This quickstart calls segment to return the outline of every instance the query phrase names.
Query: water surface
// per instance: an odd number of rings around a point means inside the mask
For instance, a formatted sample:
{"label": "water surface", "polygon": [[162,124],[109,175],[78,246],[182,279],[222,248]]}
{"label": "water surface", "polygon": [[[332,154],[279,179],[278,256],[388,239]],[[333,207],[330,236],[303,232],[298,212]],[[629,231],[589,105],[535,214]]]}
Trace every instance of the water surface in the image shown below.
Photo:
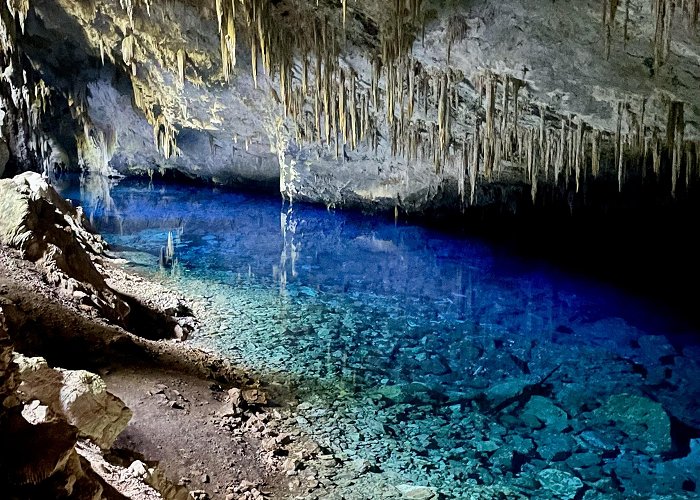
{"label": "water surface", "polygon": [[[531,498],[697,498],[695,481],[700,475],[700,409],[700,348],[691,341],[699,335],[652,304],[601,284],[563,273],[543,263],[519,258],[480,241],[353,213],[334,212],[313,206],[283,203],[280,199],[204,187],[125,181],[111,186],[94,179],[63,186],[63,195],[78,200],[112,247],[132,259],[139,268],[206,302],[209,323],[192,341],[253,369],[292,383],[301,396],[298,424],[335,453],[350,460],[370,460],[376,485],[408,483],[430,487],[448,497],[519,495]],[[171,232],[174,238],[177,263],[172,269],[160,269],[158,257]],[[387,492],[373,494],[349,483],[347,497],[378,497]]]}

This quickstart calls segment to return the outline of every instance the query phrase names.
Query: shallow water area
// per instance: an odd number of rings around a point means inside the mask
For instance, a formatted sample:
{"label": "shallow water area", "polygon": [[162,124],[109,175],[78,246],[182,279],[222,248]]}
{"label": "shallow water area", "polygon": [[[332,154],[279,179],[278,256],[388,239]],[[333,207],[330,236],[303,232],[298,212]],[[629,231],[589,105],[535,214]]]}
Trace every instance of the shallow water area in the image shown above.
{"label": "shallow water area", "polygon": [[[318,207],[283,203],[280,199],[204,187],[126,180],[113,185],[72,180],[62,186],[62,195],[77,200],[106,240],[145,274],[166,281],[194,298],[207,322],[191,342],[295,387],[301,402],[296,411],[298,425],[345,463],[348,471],[324,477],[319,486],[343,498],[411,497],[490,498],[698,498],[696,481],[700,474],[700,350],[700,334],[644,301],[606,286],[562,273],[542,263],[520,259],[480,241],[353,213],[332,212]],[[173,240],[175,264],[162,268],[158,257],[167,248],[169,232]]]}

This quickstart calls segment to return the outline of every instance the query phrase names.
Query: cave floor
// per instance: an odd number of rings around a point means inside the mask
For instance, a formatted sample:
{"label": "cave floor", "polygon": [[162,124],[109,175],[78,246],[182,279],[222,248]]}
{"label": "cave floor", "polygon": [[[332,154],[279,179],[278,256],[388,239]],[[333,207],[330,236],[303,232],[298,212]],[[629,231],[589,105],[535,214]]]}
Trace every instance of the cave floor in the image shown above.
{"label": "cave floor", "polygon": [[[27,355],[45,357],[51,366],[92,370],[103,376],[109,391],[121,398],[133,412],[134,416],[113,447],[105,456],[111,467],[121,471],[113,485],[124,493],[131,482],[126,480],[126,468],[137,459],[163,473],[167,479],[164,486],[171,498],[187,498],[188,491],[206,492],[209,498],[253,498],[257,495],[268,497],[286,496],[287,486],[275,465],[266,460],[261,445],[264,427],[241,429],[251,415],[239,415],[240,430],[233,430],[229,420],[222,424],[221,410],[228,397],[223,387],[251,382],[245,375],[221,368],[216,360],[202,352],[175,341],[149,341],[134,336],[104,320],[93,308],[82,307],[46,283],[37,265],[23,260],[16,251],[0,246],[0,300],[7,314],[12,338],[17,350]],[[114,269],[121,279],[128,279],[127,275]],[[131,292],[138,297],[138,287],[134,288],[132,283]],[[153,498],[136,494],[132,498]],[[267,420],[255,417],[254,422]]]}

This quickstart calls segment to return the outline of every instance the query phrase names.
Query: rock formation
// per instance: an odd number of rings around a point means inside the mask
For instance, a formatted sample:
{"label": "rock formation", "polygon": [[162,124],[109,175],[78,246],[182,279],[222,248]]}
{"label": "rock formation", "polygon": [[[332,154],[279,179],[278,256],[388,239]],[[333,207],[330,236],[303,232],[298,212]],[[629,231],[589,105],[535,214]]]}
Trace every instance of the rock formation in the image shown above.
{"label": "rock formation", "polygon": [[[2,404],[0,415],[0,437],[3,447],[0,457],[0,481],[3,485],[3,498],[14,499],[39,498],[55,498],[100,499],[106,497],[121,498],[116,492],[107,492],[101,481],[78,454],[75,447],[79,431],[67,421],[64,413],[44,413],[45,418],[35,419],[30,423],[23,415],[23,409],[17,391],[22,379],[18,365],[13,361],[12,348],[5,326],[3,313],[0,305],[0,397]],[[99,408],[93,407],[93,419],[100,418]],[[44,390],[62,390],[59,384],[50,389],[45,385]],[[34,447],[33,443],[42,443]]]}
{"label": "rock formation", "polygon": [[498,202],[497,198],[530,198],[536,205],[552,198],[573,197],[582,204],[586,190],[599,181],[620,189],[650,182],[669,197],[685,196],[697,176],[697,42],[697,1],[589,0],[572,5],[545,1],[486,2],[398,1],[316,2],[255,0],[157,3],[139,2],[36,0],[3,9],[6,57],[12,58],[11,70],[27,66],[28,82],[6,92],[30,96],[22,106],[49,114],[35,139],[44,167],[79,165],[85,170],[110,174],[175,170],[216,182],[278,182],[284,195],[333,205],[357,202],[411,210],[437,203],[455,209]]}
{"label": "rock formation", "polygon": [[83,297],[115,320],[124,320],[129,313],[129,306],[111,291],[90,258],[102,253],[104,244],[99,236],[88,231],[88,224],[79,208],[75,208],[67,201],[63,199],[37,173],[27,173],[11,179],[0,180],[0,213],[4,214],[0,221],[0,243],[16,248],[29,260],[39,262],[45,271],[47,280],[59,286],[66,295]]}
{"label": "rock formation", "polygon": [[44,358],[27,358],[21,355],[15,355],[15,361],[19,366],[19,374],[22,382],[18,389],[24,403],[29,404],[37,400],[47,408],[50,414],[61,415],[67,422],[76,427],[81,437],[87,438],[104,449],[109,449],[118,435],[123,431],[131,418],[132,412],[117,398],[108,392],[104,383],[98,375],[82,370],[65,370],[58,368],[49,368]]}

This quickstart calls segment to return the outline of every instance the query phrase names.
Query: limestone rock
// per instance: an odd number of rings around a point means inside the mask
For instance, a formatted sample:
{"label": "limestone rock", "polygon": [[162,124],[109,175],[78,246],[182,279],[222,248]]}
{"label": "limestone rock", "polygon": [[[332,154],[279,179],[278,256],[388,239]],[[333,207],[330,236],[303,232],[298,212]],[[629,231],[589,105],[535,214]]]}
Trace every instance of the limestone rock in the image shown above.
{"label": "limestone rock", "polygon": [[16,354],[15,359],[20,368],[20,377],[22,381],[19,389],[25,401],[39,400],[55,414],[61,415],[71,424],[77,427],[81,435],[91,439],[99,446],[106,449],[110,447],[118,435],[127,425],[133,414],[120,399],[108,392],[104,383],[98,375],[82,370],[76,371],[50,368],[42,358],[28,358]]}
{"label": "limestone rock", "polygon": [[402,484],[395,487],[401,493],[403,498],[411,500],[429,500],[437,497],[436,491],[432,488],[422,486],[418,486],[409,484]]}
{"label": "limestone rock", "polygon": [[74,207],[60,196],[38,173],[25,173],[10,179],[0,179],[0,211],[3,215],[0,219],[0,243],[18,249],[28,260],[38,262],[42,265],[48,281],[60,286],[71,297],[77,290],[97,298],[93,302],[110,318],[123,320],[129,312],[129,306],[111,291],[92,261],[91,255],[100,255],[104,249],[104,243],[101,238],[87,229],[88,224],[80,209]]}
{"label": "limestone rock", "polygon": [[540,471],[537,476],[541,484],[543,489],[547,490],[552,493],[555,497],[565,500],[573,499],[577,493],[583,486],[583,482],[579,478],[568,472],[550,468]]}
{"label": "limestone rock", "polygon": [[550,399],[540,396],[533,396],[524,407],[520,418],[531,427],[536,428],[542,426],[546,426],[548,431],[556,433],[563,431],[569,425],[567,412],[555,405]]}
{"label": "limestone rock", "polygon": [[660,404],[645,397],[628,394],[612,395],[602,406],[593,412],[593,417],[600,425],[610,422],[627,434],[640,451],[655,454],[670,451],[671,447],[671,425],[669,416]]}

